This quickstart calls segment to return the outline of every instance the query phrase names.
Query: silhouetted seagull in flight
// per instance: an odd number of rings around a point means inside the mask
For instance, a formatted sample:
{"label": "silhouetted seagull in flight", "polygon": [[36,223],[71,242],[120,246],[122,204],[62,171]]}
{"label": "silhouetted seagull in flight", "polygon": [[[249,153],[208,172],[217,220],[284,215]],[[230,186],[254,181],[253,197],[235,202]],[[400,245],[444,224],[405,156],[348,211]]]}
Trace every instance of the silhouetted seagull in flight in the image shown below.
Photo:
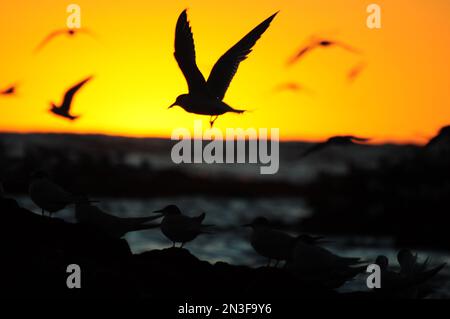
{"label": "silhouetted seagull in flight", "polygon": [[73,203],[76,201],[76,197],[70,193],[66,191],[61,187],[49,179],[46,173],[42,171],[37,171],[31,175],[31,181],[29,187],[29,193],[30,197],[35,204],[42,209],[42,215],[44,215],[45,211],[49,212],[50,217],[54,213],[64,208],[68,205]]}
{"label": "silhouetted seagull in flight", "polygon": [[323,237],[316,237],[304,234],[297,237],[292,236],[286,233],[271,227],[269,221],[263,217],[256,217],[252,223],[243,225],[245,227],[251,227],[252,229],[250,240],[251,245],[258,254],[269,259],[267,265],[269,268],[272,259],[276,260],[275,268],[280,261],[288,261],[291,257],[293,248],[298,240],[302,241],[309,244],[319,244]]}
{"label": "silhouetted seagull in flight", "polygon": [[339,47],[345,50],[356,54],[360,54],[360,51],[345,43],[339,41],[323,39],[318,39],[313,37],[310,42],[310,43],[299,49],[287,62],[287,66],[291,66],[303,57],[314,49],[321,47],[325,48],[330,47]]}
{"label": "silhouetted seagull in flight", "polygon": [[83,33],[95,38],[94,34],[89,30],[84,28],[65,28],[63,29],[55,30],[45,37],[39,45],[35,48],[34,53],[38,52],[52,40],[56,37],[62,35],[66,35],[72,37],[79,33]]}
{"label": "silhouetted seagull in flight", "polygon": [[362,62],[351,68],[347,75],[347,78],[349,82],[353,82],[361,73],[366,67],[368,63]]}
{"label": "silhouetted seagull in flight", "polygon": [[53,103],[51,104],[51,108],[49,111],[58,116],[68,119],[72,121],[77,119],[81,116],[75,116],[70,114],[70,110],[71,106],[74,96],[81,87],[90,80],[92,79],[92,76],[90,76],[69,89],[65,94],[61,106],[57,106]]}
{"label": "silhouetted seagull in flight", "polygon": [[298,92],[302,92],[310,94],[314,93],[313,92],[313,91],[305,86],[297,82],[284,82],[286,83],[282,83],[277,86],[276,86],[274,90],[278,92],[287,91]]}
{"label": "silhouetted seagull in flight", "polygon": [[311,147],[303,153],[301,157],[305,157],[311,154],[333,145],[345,146],[354,145],[359,145],[362,143],[368,142],[371,139],[365,138],[363,138],[350,135],[346,135],[348,136],[337,136],[331,137],[326,141],[321,143],[317,143],[317,144]]}
{"label": "silhouetted seagull in flight", "polygon": [[186,112],[204,115],[210,115],[210,125],[212,127],[216,119],[221,115],[228,112],[241,113],[245,112],[245,110],[234,109],[223,101],[226,92],[241,62],[246,59],[256,42],[267,29],[277,13],[274,14],[257,26],[230,49],[217,61],[212,70],[207,81],[198,68],[196,62],[196,57],[193,36],[189,22],[187,18],[187,12],[185,9],[179,17],[177,22],[175,36],[175,49],[174,56],[180,68],[186,79],[190,93],[179,95],[174,103],[168,107],[170,108],[177,105],[183,108]]}
{"label": "silhouetted seagull in flight", "polygon": [[103,232],[113,238],[120,238],[130,232],[151,229],[159,227],[161,224],[145,224],[148,222],[162,217],[162,215],[145,217],[133,217],[123,218],[111,215],[103,211],[96,206],[92,205],[92,201],[86,200],[77,201],[75,207],[75,216],[78,223],[95,227]]}
{"label": "silhouetted seagull in flight", "polygon": [[154,212],[163,214],[163,219],[161,223],[161,231],[167,238],[173,242],[173,246],[174,248],[176,243],[181,243],[180,249],[184,246],[184,244],[195,239],[199,235],[209,233],[208,228],[214,225],[203,225],[202,223],[205,217],[205,213],[195,217],[191,217],[183,215],[179,208],[175,205],[170,205],[162,209]]}
{"label": "silhouetted seagull in flight", "polygon": [[0,95],[9,96],[9,95],[13,95],[15,94],[17,89],[17,85],[15,84],[13,85],[12,85],[0,91]]}

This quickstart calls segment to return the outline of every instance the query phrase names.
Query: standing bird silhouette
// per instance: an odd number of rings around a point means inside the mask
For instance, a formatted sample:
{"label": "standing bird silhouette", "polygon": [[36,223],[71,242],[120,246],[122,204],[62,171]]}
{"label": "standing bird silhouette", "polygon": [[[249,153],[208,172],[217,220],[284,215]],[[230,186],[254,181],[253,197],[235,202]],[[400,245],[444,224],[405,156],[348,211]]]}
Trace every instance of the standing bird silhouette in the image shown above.
{"label": "standing bird silhouette", "polygon": [[61,117],[68,119],[71,121],[78,119],[81,116],[75,116],[70,114],[70,110],[71,106],[74,96],[81,87],[90,80],[92,79],[92,76],[90,76],[69,89],[70,90],[67,90],[64,96],[61,106],[58,106],[53,103],[51,103],[51,108],[49,111],[54,114]]}
{"label": "standing bird silhouette", "polygon": [[175,205],[170,205],[162,209],[154,212],[155,213],[162,213],[164,217],[161,223],[161,231],[167,238],[173,242],[173,246],[174,248],[176,243],[181,243],[180,249],[184,246],[184,244],[195,239],[198,235],[208,233],[207,229],[213,225],[203,225],[202,223],[205,217],[205,213],[195,217],[191,217],[183,215],[179,208]]}
{"label": "standing bird silhouette", "polygon": [[352,145],[359,145],[362,143],[367,142],[370,140],[367,138],[363,138],[350,135],[346,135],[348,136],[338,136],[330,137],[327,141],[319,143],[311,147],[307,150],[301,155],[302,158],[307,156],[311,154],[322,150],[323,149],[333,145],[347,146]]}
{"label": "standing bird silhouette", "polygon": [[297,241],[300,240],[306,243],[314,245],[320,243],[323,237],[317,237],[304,234],[297,237],[292,236],[286,233],[271,227],[269,221],[263,217],[257,217],[251,222],[253,223],[242,225],[245,227],[252,227],[252,232],[250,238],[250,244],[257,253],[262,256],[268,258],[267,267],[270,267],[272,259],[276,261],[275,266],[276,268],[280,261],[287,261],[291,259],[293,249]]}
{"label": "standing bird silhouette", "polygon": [[162,215],[157,216],[139,217],[129,217],[127,218],[111,215],[103,211],[96,206],[92,205],[92,201],[86,200],[77,201],[75,208],[75,216],[78,223],[94,227],[113,238],[120,238],[130,232],[151,229],[159,227],[159,224],[147,224],[147,222],[160,218]]}
{"label": "standing bird silhouette", "polygon": [[209,115],[211,128],[218,116],[229,112],[242,114],[246,110],[234,109],[223,101],[226,92],[241,62],[246,59],[256,42],[267,29],[277,13],[274,14],[257,26],[230,49],[217,61],[212,70],[207,81],[198,68],[196,61],[195,47],[191,28],[187,16],[187,12],[185,9],[180,15],[177,22],[175,36],[175,49],[174,56],[188,84],[189,93],[180,95],[176,99],[176,100],[169,108],[178,105],[188,112],[203,115]]}
{"label": "standing bird silhouette", "polygon": [[50,180],[45,172],[41,171],[37,171],[31,175],[31,181],[29,187],[29,194],[32,200],[42,211],[42,216],[47,211],[51,217],[52,214],[64,208],[70,204],[75,203],[76,197],[70,193],[66,191],[61,187],[57,184]]}
{"label": "standing bird silhouette", "polygon": [[301,48],[290,58],[288,60],[286,64],[288,67],[296,63],[308,53],[317,48],[324,47],[322,48],[333,47],[339,47],[349,52],[356,54],[360,54],[360,51],[347,44],[343,42],[333,40],[321,39],[312,38],[309,44]]}
{"label": "standing bird silhouette", "polygon": [[35,49],[34,52],[35,54],[42,50],[46,45],[56,37],[60,36],[61,35],[66,35],[70,37],[72,37],[79,33],[83,33],[95,38],[94,34],[90,31],[86,29],[82,28],[66,28],[62,29],[56,30],[47,35],[39,44]]}

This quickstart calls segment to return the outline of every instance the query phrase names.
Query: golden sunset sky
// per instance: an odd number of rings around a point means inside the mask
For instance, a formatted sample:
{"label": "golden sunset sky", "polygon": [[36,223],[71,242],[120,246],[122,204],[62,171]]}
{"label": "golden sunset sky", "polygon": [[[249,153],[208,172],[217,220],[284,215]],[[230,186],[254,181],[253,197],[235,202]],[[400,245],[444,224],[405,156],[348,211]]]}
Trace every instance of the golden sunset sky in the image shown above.
{"label": "golden sunset sky", "polygon": [[[185,113],[181,108],[167,109],[179,94],[187,92],[187,86],[173,56],[174,29],[177,17],[184,8],[189,8],[188,14],[194,34],[199,69],[207,76],[217,59],[252,28],[276,11],[281,10],[267,31],[257,43],[248,59],[242,63],[224,100],[233,107],[253,110],[243,115],[227,114],[217,120],[215,126],[222,129],[235,127],[280,128],[280,135],[285,140],[319,139],[338,134],[353,134],[373,138],[377,141],[414,142],[422,143],[442,126],[450,123],[450,42],[450,0],[395,0],[373,1],[382,7],[382,29],[372,30],[366,27],[368,1],[356,0],[247,0],[209,1],[87,0],[66,1],[54,0],[19,0],[0,2],[0,88],[18,82],[18,96],[0,97],[0,131],[17,132],[52,132],[101,133],[114,135],[170,137],[172,130],[178,127],[192,128],[194,119],[203,119],[206,129],[209,117]],[[99,41],[83,34],[74,37],[60,36],[37,54],[33,54],[34,47],[52,30],[66,27],[66,7],[72,3],[80,4],[82,27],[93,30]],[[317,49],[291,68],[285,68],[285,62],[312,34],[346,42],[361,50],[363,55],[355,55],[338,48]],[[66,89],[92,73],[96,77],[80,90],[74,101],[73,113],[82,115],[79,121],[71,123],[51,115],[48,111],[51,100],[59,104]],[[286,81],[299,81],[314,93],[274,92],[273,88]],[[352,84],[347,83],[346,74],[351,68],[364,61],[368,66]]]}

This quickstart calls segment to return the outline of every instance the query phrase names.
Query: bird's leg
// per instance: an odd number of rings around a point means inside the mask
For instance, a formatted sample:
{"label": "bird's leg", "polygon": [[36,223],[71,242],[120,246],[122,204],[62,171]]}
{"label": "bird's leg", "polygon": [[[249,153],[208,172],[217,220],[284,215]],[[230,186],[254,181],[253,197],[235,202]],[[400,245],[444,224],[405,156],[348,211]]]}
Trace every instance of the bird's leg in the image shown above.
{"label": "bird's leg", "polygon": [[266,266],[266,267],[270,267],[271,260],[269,257],[268,262]]}
{"label": "bird's leg", "polygon": [[279,263],[279,260],[276,260],[275,266],[274,266],[276,269]]}
{"label": "bird's leg", "polygon": [[183,242],[180,247],[180,248],[184,248],[183,247],[185,243]]}
{"label": "bird's leg", "polygon": [[214,124],[215,120],[216,121],[218,117],[218,115],[214,115],[216,116],[211,116],[210,119],[210,127],[212,128]]}
{"label": "bird's leg", "polygon": [[173,242],[172,248],[176,247],[175,246],[175,242]]}

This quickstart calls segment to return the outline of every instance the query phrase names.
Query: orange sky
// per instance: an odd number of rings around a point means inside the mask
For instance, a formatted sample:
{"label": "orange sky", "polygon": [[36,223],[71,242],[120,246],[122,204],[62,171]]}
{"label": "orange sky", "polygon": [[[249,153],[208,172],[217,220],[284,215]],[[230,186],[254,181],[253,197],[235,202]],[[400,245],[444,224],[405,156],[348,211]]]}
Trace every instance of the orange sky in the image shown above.
{"label": "orange sky", "polygon": [[[248,60],[242,63],[224,100],[233,107],[254,110],[243,115],[223,115],[216,123],[216,127],[256,127],[279,128],[282,139],[317,139],[336,134],[353,134],[372,137],[380,141],[411,141],[422,142],[444,125],[450,123],[450,96],[448,92],[450,80],[450,2],[446,0],[400,0],[376,1],[382,8],[382,30],[371,30],[366,27],[366,6],[372,2],[359,0],[308,0],[212,1],[82,0],[71,1],[49,0],[20,0],[0,2],[0,38],[2,42],[0,53],[0,88],[14,82],[19,82],[19,94],[14,97],[0,97],[0,131],[101,133],[132,136],[169,136],[175,127],[193,128],[193,119],[203,118],[207,128],[208,117],[185,113],[181,108],[167,109],[177,95],[187,91],[186,83],[173,57],[174,28],[179,13],[187,6],[196,44],[198,65],[204,74],[208,74],[216,60],[232,45],[255,26],[277,10],[282,10],[268,30],[257,43]],[[82,25],[98,34],[99,42],[85,35],[69,38],[63,36],[53,41],[36,56],[32,52],[36,45],[52,30],[64,27],[67,17],[66,8],[71,2],[81,5]],[[350,43],[364,52],[363,58],[336,48],[315,51],[289,70],[284,67],[284,62],[313,33]],[[79,121],[72,123],[52,116],[47,111],[50,101],[60,102],[63,91],[91,73],[96,78],[81,89],[74,102],[73,114],[83,114]],[[273,88],[282,82],[297,80],[315,92],[311,95],[288,92],[274,93]],[[349,69],[364,60],[369,66],[354,83],[349,86],[345,77]]]}

